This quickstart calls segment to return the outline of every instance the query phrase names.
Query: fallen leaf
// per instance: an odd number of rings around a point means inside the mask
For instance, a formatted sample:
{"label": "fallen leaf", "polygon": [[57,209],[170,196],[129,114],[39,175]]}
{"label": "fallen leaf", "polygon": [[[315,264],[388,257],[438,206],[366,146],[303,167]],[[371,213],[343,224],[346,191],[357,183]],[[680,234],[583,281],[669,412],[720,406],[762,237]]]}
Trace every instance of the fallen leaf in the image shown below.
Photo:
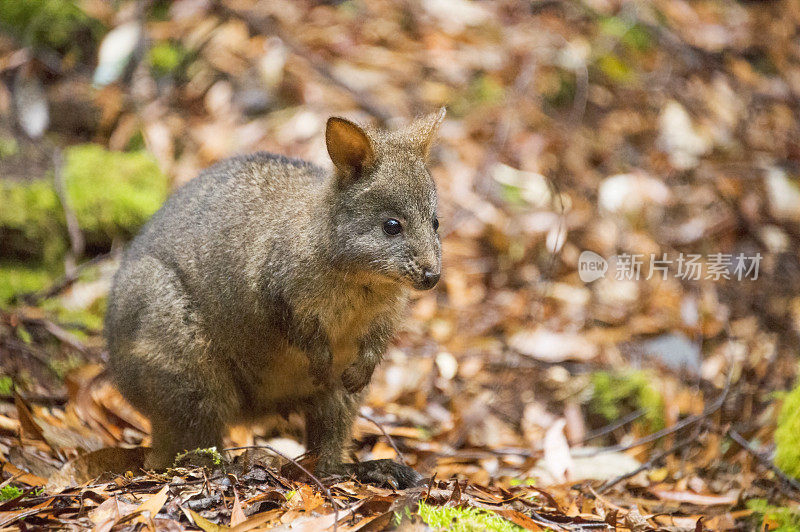
{"label": "fallen leaf", "polygon": [[567,360],[591,360],[598,354],[597,346],[576,333],[561,333],[540,328],[533,330],[524,330],[516,333],[509,338],[508,343],[510,347],[521,354],[544,362],[553,363],[563,362]]}
{"label": "fallen leaf", "polygon": [[527,530],[541,531],[546,529],[542,527],[525,514],[515,510],[505,509],[507,510],[497,510],[494,512],[517,525],[522,527]]}
{"label": "fallen leaf", "polygon": [[190,517],[192,521],[196,526],[200,528],[206,532],[220,532],[230,530],[230,528],[226,526],[216,524],[206,519],[193,510],[184,508],[184,510]]}
{"label": "fallen leaf", "polygon": [[241,501],[238,494],[238,490],[234,489],[234,503],[232,507],[231,512],[230,526],[233,527],[247,520],[247,518],[243,511]]}
{"label": "fallen leaf", "polygon": [[159,492],[153,495],[139,506],[136,511],[139,515],[135,519],[136,522],[147,523],[154,519],[166,502],[169,494],[169,486],[167,483]]}
{"label": "fallen leaf", "polygon": [[544,437],[543,448],[544,452],[543,465],[551,474],[556,482],[559,483],[566,481],[568,474],[574,470],[574,464],[571,456],[568,442],[564,433],[564,429],[566,425],[566,421],[562,418],[554,422],[548,430]]}
{"label": "fallen leaf", "polygon": [[674,491],[655,489],[649,491],[662,500],[691,504],[702,506],[727,505],[736,504],[739,498],[738,495],[707,495],[699,494],[688,491]]}
{"label": "fallen leaf", "polygon": [[14,392],[14,401],[18,417],[22,435],[28,438],[34,439],[42,441],[46,441],[41,427],[34,421],[32,412],[22,397],[18,393]]}
{"label": "fallen leaf", "polygon": [[108,447],[82,455],[68,462],[56,473],[52,476],[47,483],[49,490],[59,491],[67,487],[79,485],[94,479],[105,473],[118,474],[124,474],[128,471],[139,471],[143,466],[147,448],[141,447],[130,448]]}
{"label": "fallen leaf", "polygon": [[50,122],[49,107],[44,89],[39,79],[28,73],[25,68],[21,68],[14,80],[14,101],[18,122],[27,135],[34,139],[40,138],[48,128]]}

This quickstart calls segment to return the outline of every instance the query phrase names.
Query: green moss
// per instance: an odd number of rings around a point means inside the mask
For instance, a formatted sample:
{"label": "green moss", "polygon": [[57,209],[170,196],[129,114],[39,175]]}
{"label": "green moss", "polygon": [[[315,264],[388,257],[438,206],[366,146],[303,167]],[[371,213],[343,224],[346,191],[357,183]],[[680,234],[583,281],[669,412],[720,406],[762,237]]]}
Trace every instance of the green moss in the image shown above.
{"label": "green moss", "polygon": [[168,194],[170,183],[160,171],[154,159],[145,152],[117,152],[109,151],[98,145],[86,144],[72,147],[65,151],[64,175],[68,196],[81,228],[87,235],[87,241],[92,234],[95,238],[111,239],[117,236],[132,237],[138,229],[161,206]]}
{"label": "green moss", "polygon": [[0,394],[4,395],[8,395],[12,393],[13,387],[13,381],[10,376],[4,375],[0,377]]}
{"label": "green moss", "polygon": [[52,357],[48,359],[48,365],[56,376],[62,381],[64,380],[68,373],[86,364],[86,360],[79,355],[71,354],[63,358],[54,358]]}
{"label": "green moss", "polygon": [[42,266],[29,266],[11,262],[0,262],[0,307],[5,306],[12,300],[15,295],[39,291],[47,286],[54,277],[52,272]]}
{"label": "green moss", "polygon": [[8,500],[13,499],[23,494],[23,492],[19,487],[8,485],[3,487],[0,491],[0,501],[4,501]]}
{"label": "green moss", "polygon": [[483,74],[476,77],[470,82],[469,86],[454,99],[448,107],[457,116],[462,116],[477,108],[494,105],[500,103],[503,99],[505,95],[505,91],[502,85],[492,77]]}
{"label": "green moss", "polygon": [[592,413],[602,416],[607,421],[612,421],[636,410],[643,409],[645,413],[644,418],[649,430],[658,430],[664,427],[664,406],[662,397],[652,385],[652,378],[647,372],[641,371],[610,372],[600,371],[591,375],[592,395],[589,404],[589,408]]}
{"label": "green moss", "polygon": [[28,182],[19,182],[0,179],[0,203],[3,207],[0,211],[0,235],[4,254],[21,258],[39,260],[51,264],[58,261],[67,248],[67,241],[64,218],[58,197],[51,182],[44,180],[39,180]]}
{"label": "green moss", "polygon": [[27,45],[52,47],[57,49],[76,48],[76,35],[81,32],[87,31],[96,38],[102,30],[102,23],[90,17],[80,9],[79,3],[72,0],[0,0],[0,26],[21,40]]}
{"label": "green moss", "polygon": [[148,60],[153,73],[157,76],[162,76],[174,74],[184,62],[187,56],[186,51],[178,44],[167,42],[160,42],[149,49]]}
{"label": "green moss", "polygon": [[0,136],[0,160],[6,158],[11,157],[18,154],[20,149],[19,144],[16,139],[12,137]]}
{"label": "green moss", "polygon": [[18,324],[15,330],[17,336],[25,343],[32,346],[33,341],[33,337],[22,324]]}
{"label": "green moss", "polygon": [[612,16],[602,18],[600,22],[600,29],[603,34],[617,38],[628,49],[632,52],[646,52],[653,48],[654,40],[652,35],[648,28],[638,23],[631,23],[620,18]]}
{"label": "green moss", "polygon": [[445,530],[455,532],[473,532],[482,531],[505,532],[516,532],[524,529],[505,519],[491,512],[482,509],[467,507],[451,507],[433,506],[419,501],[418,514],[425,523],[435,530]]}
{"label": "green moss", "polygon": [[618,83],[627,83],[632,81],[636,76],[628,63],[619,56],[612,53],[607,53],[600,56],[596,59],[596,66],[611,82]]}
{"label": "green moss", "polygon": [[107,301],[106,297],[99,297],[86,308],[80,309],[68,309],[64,307],[58,299],[47,300],[41,304],[41,308],[50,312],[62,326],[76,325],[79,328],[101,331],[106,308]]}
{"label": "green moss", "polygon": [[[169,192],[169,183],[151,156],[145,152],[111,152],[98,145],[86,144],[71,147],[65,150],[64,178],[68,197],[89,247],[108,248],[115,237],[126,239],[134,236],[143,223],[160,207]],[[23,182],[0,179],[0,243],[0,253],[21,259],[39,261],[48,266],[60,266],[68,246],[68,241],[63,210],[51,179],[46,179]]]}
{"label": "green moss", "polygon": [[223,458],[215,446],[208,448],[200,448],[178,454],[175,459],[174,462],[176,466],[188,465],[201,466],[221,466],[223,463]]}
{"label": "green moss", "polygon": [[765,499],[752,499],[747,502],[747,507],[752,510],[759,522],[758,527],[759,530],[768,530],[780,532],[795,532],[800,531],[800,511],[795,508],[779,507],[770,505]]}
{"label": "green moss", "polygon": [[786,396],[780,413],[774,437],[776,446],[775,464],[787,474],[800,479],[800,385],[799,385]]}

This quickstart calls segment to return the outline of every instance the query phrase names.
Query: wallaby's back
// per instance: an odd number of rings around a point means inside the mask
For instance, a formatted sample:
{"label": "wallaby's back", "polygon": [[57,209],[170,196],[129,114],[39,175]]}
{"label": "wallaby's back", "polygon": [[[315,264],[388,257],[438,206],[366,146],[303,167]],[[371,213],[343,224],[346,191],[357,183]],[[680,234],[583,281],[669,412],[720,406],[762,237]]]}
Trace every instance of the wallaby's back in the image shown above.
{"label": "wallaby's back", "polygon": [[[165,404],[183,400],[179,384],[170,375],[184,369],[193,371],[213,387],[216,381],[229,380],[231,384],[244,378],[235,374],[256,370],[238,363],[237,356],[224,351],[240,354],[260,343],[274,344],[279,341],[270,326],[275,309],[263,308],[262,292],[271,277],[280,277],[296,255],[299,262],[314,252],[297,244],[298,236],[314,215],[302,206],[322,191],[324,172],[310,163],[264,153],[229,159],[212,167],[177,191],[160,209],[131,244],[116,277],[109,302],[106,325],[112,371],[124,394],[149,416],[162,411]],[[240,418],[232,411],[248,397],[229,398],[228,414],[232,420]],[[223,398],[231,395],[226,383],[218,382]],[[200,355],[214,359],[203,365]],[[205,395],[191,389],[189,395]],[[150,378],[163,372],[165,378]]]}

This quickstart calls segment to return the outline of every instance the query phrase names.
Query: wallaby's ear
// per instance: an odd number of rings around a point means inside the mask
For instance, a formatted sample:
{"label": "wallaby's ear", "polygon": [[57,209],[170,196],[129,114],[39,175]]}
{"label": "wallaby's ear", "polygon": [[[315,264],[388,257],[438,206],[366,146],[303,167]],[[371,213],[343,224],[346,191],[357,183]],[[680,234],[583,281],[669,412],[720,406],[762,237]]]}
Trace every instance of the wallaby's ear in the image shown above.
{"label": "wallaby's ear", "polygon": [[341,173],[349,179],[356,178],[363,169],[368,167],[374,162],[375,156],[374,150],[370,139],[361,127],[350,121],[339,117],[332,117],[327,120],[326,135],[326,143],[328,152],[334,164]]}
{"label": "wallaby's ear", "polygon": [[442,106],[439,110],[416,120],[405,129],[410,139],[416,146],[420,154],[424,159],[428,158],[430,151],[432,145],[439,127],[444,119],[446,112],[446,108]]}

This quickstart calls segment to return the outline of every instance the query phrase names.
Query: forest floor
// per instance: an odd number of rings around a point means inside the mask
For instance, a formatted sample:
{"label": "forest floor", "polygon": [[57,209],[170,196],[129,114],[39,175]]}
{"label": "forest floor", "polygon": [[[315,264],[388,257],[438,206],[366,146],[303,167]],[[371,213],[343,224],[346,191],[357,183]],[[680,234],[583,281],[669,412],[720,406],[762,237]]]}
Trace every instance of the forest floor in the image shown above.
{"label": "forest floor", "polygon": [[[525,2],[411,1],[342,2],[201,0],[108,3],[103,0],[0,0],[0,369],[0,529],[254,529],[650,530],[800,530],[800,418],[795,383],[800,325],[800,2],[544,1]],[[150,423],[123,400],[106,378],[102,321],[106,295],[124,245],[171,191],[223,157],[262,149],[328,165],[322,133],[330,114],[392,126],[444,105],[449,109],[430,163],[439,190],[444,276],[435,291],[415,294],[409,318],[376,373],[355,429],[353,459],[401,459],[430,479],[426,487],[401,491],[303,474],[302,422],[292,416],[231,430],[232,462],[205,451],[206,465],[183,464],[163,473],[142,470]]]}

